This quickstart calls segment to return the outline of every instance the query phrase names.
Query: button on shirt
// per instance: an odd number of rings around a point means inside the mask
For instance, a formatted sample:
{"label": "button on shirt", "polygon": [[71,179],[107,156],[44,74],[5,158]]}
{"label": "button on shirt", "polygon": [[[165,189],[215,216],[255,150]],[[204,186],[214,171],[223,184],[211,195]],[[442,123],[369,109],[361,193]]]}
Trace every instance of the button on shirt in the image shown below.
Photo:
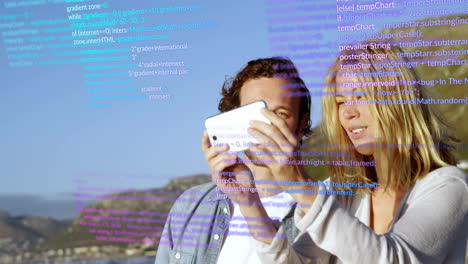
{"label": "button on shirt", "polygon": [[[261,263],[260,259],[256,252],[256,241],[250,234],[247,223],[240,211],[240,206],[236,203],[234,203],[234,208],[232,218],[230,222],[227,236],[224,244],[221,250],[217,263],[220,264],[230,264],[247,263],[251,264]],[[261,198],[261,201],[268,215],[272,220],[276,219],[280,221],[286,216],[295,202],[289,194],[285,193],[281,193],[273,196]],[[214,238],[217,240],[215,233]]]}

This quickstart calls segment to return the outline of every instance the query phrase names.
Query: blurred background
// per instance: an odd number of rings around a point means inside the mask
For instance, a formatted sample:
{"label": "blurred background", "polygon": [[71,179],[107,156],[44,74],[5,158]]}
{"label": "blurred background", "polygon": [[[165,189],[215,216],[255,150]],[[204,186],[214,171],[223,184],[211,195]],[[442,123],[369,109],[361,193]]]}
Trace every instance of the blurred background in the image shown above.
{"label": "blurred background", "polygon": [[[297,66],[312,95],[312,117],[314,128],[320,123],[320,99],[325,73],[337,54],[339,46],[359,41],[394,42],[406,52],[452,50],[467,54],[468,8],[465,1],[402,1],[376,5],[374,10],[358,10],[357,5],[373,4],[366,1],[288,1],[278,0],[246,1],[159,1],[31,0],[3,1],[0,7],[0,77],[1,81],[0,136],[0,263],[153,263],[160,235],[168,211],[179,194],[190,187],[210,180],[209,171],[199,147],[205,119],[216,113],[223,81],[235,75],[249,60],[278,55],[290,57]],[[442,66],[421,65],[415,69],[434,98],[461,99],[460,103],[437,105],[461,140],[456,150],[459,167],[468,171],[468,128],[466,121],[468,86],[466,55],[425,57],[416,55],[409,60],[460,61],[460,65]],[[325,166],[307,166],[308,174],[317,179],[326,179]],[[322,148],[320,140],[310,137],[304,150],[318,152]],[[337,27],[356,24],[371,25],[369,30],[341,31]],[[398,33],[398,38],[390,38],[390,33]]]}

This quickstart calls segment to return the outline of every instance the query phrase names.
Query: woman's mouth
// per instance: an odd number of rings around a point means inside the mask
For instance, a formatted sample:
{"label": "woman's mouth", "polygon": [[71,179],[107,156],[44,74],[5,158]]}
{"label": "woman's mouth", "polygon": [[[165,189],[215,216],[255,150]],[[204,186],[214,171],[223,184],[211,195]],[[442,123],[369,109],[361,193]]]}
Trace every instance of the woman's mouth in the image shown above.
{"label": "woman's mouth", "polygon": [[350,135],[351,139],[358,139],[363,137],[364,133],[367,128],[368,127],[356,127],[349,130],[351,131]]}

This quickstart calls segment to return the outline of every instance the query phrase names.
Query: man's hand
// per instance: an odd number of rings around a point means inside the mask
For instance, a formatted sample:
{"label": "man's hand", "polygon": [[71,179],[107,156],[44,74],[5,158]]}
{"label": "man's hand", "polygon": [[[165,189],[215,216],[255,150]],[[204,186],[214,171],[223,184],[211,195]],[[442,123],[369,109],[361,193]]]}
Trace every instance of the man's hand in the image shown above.
{"label": "man's hand", "polygon": [[229,151],[229,145],[215,146],[211,146],[209,140],[207,132],[205,131],[202,138],[202,144],[201,148],[205,155],[206,160],[210,169],[213,183],[217,185],[222,192],[229,196],[230,199],[241,204],[245,203],[249,204],[261,202],[260,201],[255,185],[251,183],[252,177],[252,173],[248,167],[238,158],[237,153]]}
{"label": "man's hand", "polygon": [[220,146],[210,146],[207,132],[205,131],[202,138],[202,149],[205,154],[205,158],[210,168],[213,181],[223,193],[227,194],[232,201],[239,203],[241,212],[249,226],[249,231],[254,239],[270,244],[277,231],[276,228],[266,212],[261,202],[255,185],[251,183],[252,178],[252,174],[248,167],[237,157],[237,153],[230,153],[228,145]]}

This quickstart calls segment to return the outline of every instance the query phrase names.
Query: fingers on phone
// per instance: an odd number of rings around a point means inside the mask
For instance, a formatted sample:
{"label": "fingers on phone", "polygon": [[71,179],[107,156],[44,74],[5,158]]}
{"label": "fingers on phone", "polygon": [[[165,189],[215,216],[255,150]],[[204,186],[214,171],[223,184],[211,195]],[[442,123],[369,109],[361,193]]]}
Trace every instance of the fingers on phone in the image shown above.
{"label": "fingers on phone", "polygon": [[[296,146],[299,142],[291,131],[286,122],[286,121],[275,114],[271,111],[267,109],[268,110],[264,111],[264,115],[270,120],[275,127],[281,131],[281,136],[283,136],[285,140],[286,138],[288,142],[288,143],[294,145],[292,146]],[[277,142],[281,145],[284,145],[281,143],[286,143],[284,142]]]}
{"label": "fingers on phone", "polygon": [[224,153],[217,156],[212,159],[210,163],[210,166],[213,171],[216,175],[213,176],[218,177],[220,176],[216,173],[222,171],[231,166],[237,163],[237,155]]}
{"label": "fingers on phone", "polygon": [[211,147],[211,145],[209,141],[207,130],[204,130],[203,137],[202,135],[201,147],[203,151],[205,151]]}
{"label": "fingers on phone", "polygon": [[226,145],[223,145],[219,146],[215,146],[211,147],[205,151],[205,157],[208,163],[210,160],[218,155],[219,155],[229,150],[229,147]]}

